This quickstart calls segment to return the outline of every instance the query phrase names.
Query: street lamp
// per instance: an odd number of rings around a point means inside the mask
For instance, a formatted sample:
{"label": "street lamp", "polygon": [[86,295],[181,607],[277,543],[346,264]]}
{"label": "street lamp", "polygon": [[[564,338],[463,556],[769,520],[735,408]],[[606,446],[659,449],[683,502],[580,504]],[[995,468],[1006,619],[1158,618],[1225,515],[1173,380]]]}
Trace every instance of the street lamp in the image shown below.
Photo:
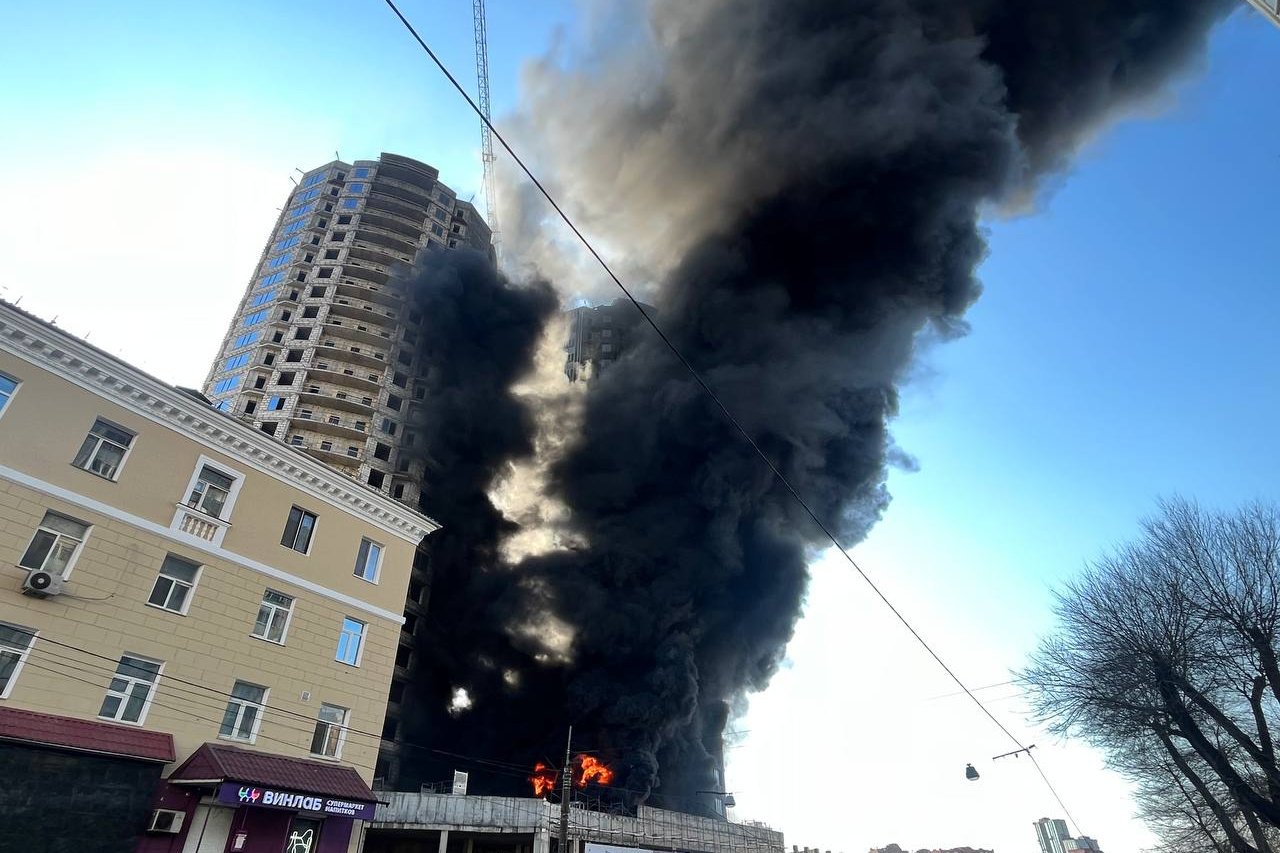
{"label": "street lamp", "polygon": [[968,780],[975,781],[980,778],[979,772],[974,767],[971,763],[966,765],[965,775]]}

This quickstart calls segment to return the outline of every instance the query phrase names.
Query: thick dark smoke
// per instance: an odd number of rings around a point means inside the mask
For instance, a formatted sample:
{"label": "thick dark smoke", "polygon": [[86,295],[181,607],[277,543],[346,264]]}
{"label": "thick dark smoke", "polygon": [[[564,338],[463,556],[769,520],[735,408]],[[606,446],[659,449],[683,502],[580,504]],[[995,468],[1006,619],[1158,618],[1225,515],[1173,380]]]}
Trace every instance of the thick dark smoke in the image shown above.
{"label": "thick dark smoke", "polygon": [[[578,72],[541,68],[542,90],[559,92],[557,106],[541,100],[528,120],[548,128],[542,159],[584,220],[623,246],[628,236],[668,252],[651,266],[663,275],[650,297],[672,339],[813,507],[850,544],[862,538],[887,507],[886,466],[895,454],[887,427],[921,332],[956,335],[980,289],[973,273],[986,248],[977,223],[984,207],[1025,201],[1041,176],[1064,168],[1076,146],[1116,112],[1135,106],[1202,48],[1208,28],[1230,8],[1230,0],[701,0],[652,6],[652,74],[636,76],[622,59]],[[482,492],[509,461],[531,452],[531,415],[508,389],[531,365],[533,344],[551,307],[545,287],[506,288],[472,260],[422,275],[419,290],[432,306],[422,361],[429,366],[428,510],[457,526],[432,546],[431,668],[414,737],[435,746],[520,764],[555,757],[569,721],[583,747],[602,750],[632,792],[678,808],[696,791],[717,789],[716,756],[730,707],[773,676],[801,609],[810,557],[827,542],[659,341],[644,333],[587,389],[585,421],[569,452],[552,467],[549,492],[570,507],[575,546],[504,565],[497,546],[509,530]],[[467,689],[473,708],[445,710],[456,687]]]}

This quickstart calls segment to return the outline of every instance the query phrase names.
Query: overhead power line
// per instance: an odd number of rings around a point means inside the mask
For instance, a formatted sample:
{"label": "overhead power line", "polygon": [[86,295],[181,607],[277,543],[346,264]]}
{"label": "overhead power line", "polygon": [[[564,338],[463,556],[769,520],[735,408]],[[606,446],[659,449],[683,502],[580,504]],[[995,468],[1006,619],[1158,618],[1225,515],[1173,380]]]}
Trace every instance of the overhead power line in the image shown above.
{"label": "overhead power line", "polygon": [[[632,293],[547,189],[520,157],[438,56],[422,38],[393,0],[383,0],[405,28],[481,120],[490,132],[614,283],[736,431],[849,564],[920,645],[993,724],[1021,751],[1027,748],[983,703],[914,627],[849,553],[825,522],[819,517],[791,483]],[[1080,829],[1034,756],[1029,756],[1058,804],[1079,833]]]}

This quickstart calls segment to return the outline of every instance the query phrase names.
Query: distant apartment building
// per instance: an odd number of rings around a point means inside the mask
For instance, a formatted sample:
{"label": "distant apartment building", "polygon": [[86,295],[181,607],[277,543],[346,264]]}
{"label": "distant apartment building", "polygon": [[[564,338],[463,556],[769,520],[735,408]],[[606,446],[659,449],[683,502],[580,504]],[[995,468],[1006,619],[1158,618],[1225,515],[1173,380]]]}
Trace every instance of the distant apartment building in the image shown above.
{"label": "distant apartment building", "polygon": [[1064,841],[1064,849],[1070,853],[1073,851],[1094,851],[1094,853],[1101,853],[1101,849],[1096,839],[1084,835],[1073,838],[1069,838]]}
{"label": "distant apartment building", "polygon": [[[577,306],[568,310],[569,332],[565,347],[566,353],[565,373],[571,381],[597,374],[606,369],[617,360],[635,335],[649,333],[646,322],[634,305],[626,298],[619,298],[608,304]],[[644,304],[644,310],[653,318],[657,309]]]}
{"label": "distant apartment building", "polygon": [[286,199],[202,388],[216,407],[297,448],[350,477],[416,507],[421,476],[410,453],[401,452],[415,442],[411,424],[424,395],[414,384],[420,318],[394,272],[411,264],[420,251],[470,247],[493,257],[490,230],[473,206],[439,181],[437,169],[410,158],[384,153],[376,160],[334,161],[306,172]]}
{"label": "distant apartment building", "polygon": [[0,795],[5,837],[27,839],[31,849],[160,853],[245,850],[342,853],[358,846],[358,822],[373,815],[372,780],[415,548],[437,525],[378,490],[338,475],[312,455],[271,439],[256,427],[213,409],[197,394],[176,389],[5,303],[0,303],[0,564],[10,576],[0,588],[0,768],[10,783]]}
{"label": "distant apartment building", "polygon": [[1045,817],[1035,822],[1034,826],[1036,830],[1037,837],[1042,853],[1065,853],[1064,843],[1071,838],[1066,822],[1060,819],[1052,819]]}

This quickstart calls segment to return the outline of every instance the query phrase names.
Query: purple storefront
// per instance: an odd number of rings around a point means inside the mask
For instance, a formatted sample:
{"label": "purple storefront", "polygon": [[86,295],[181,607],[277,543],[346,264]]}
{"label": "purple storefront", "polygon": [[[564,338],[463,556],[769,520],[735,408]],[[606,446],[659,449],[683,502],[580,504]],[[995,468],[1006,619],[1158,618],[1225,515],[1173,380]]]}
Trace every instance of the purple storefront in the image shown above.
{"label": "purple storefront", "polygon": [[162,785],[155,804],[156,811],[181,813],[182,817],[169,820],[181,826],[175,833],[149,833],[138,848],[138,853],[348,853],[358,821],[372,819],[376,809],[375,796],[353,768],[329,762],[301,759],[254,751],[219,743],[206,743],[177,768]]}

